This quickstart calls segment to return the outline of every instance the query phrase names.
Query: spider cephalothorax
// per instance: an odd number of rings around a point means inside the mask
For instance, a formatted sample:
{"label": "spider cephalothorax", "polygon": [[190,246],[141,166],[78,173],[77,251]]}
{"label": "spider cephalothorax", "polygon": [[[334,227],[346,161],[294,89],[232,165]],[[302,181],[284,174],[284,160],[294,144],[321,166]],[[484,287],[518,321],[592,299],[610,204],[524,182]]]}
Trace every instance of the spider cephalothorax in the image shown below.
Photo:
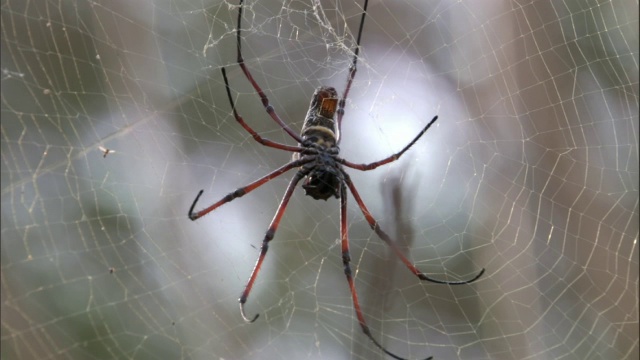
{"label": "spider cephalothorax", "polygon": [[356,164],[339,157],[340,128],[347,96],[355,75],[360,43],[368,2],[365,0],[355,48],[345,89],[340,99],[334,87],[319,87],[314,94],[301,133],[298,134],[282,121],[273,108],[264,92],[253,78],[243,59],[241,49],[241,26],[243,1],[240,0],[236,38],[237,42],[237,62],[248,80],[258,94],[267,113],[286,132],[297,142],[298,147],[279,143],[263,138],[248,125],[238,113],[234,103],[225,69],[221,69],[229,101],[236,121],[259,143],[266,146],[294,153],[293,160],[259,179],[230,193],[215,203],[199,211],[193,211],[203,191],[199,192],[191,206],[188,215],[191,220],[196,220],[223,205],[254,190],[258,187],[292,169],[298,169],[288,186],[262,242],[260,254],[244,290],[239,298],[241,314],[245,321],[252,322],[258,318],[257,314],[251,318],[246,317],[244,307],[265,258],[270,242],[274,237],[285,210],[297,184],[304,178],[302,186],[308,196],[325,200],[333,196],[340,199],[340,231],[342,258],[344,270],[352,297],[354,309],[362,331],[377,347],[393,358],[403,359],[389,351],[374,338],[366,322],[359,303],[350,265],[349,245],[347,219],[347,188],[349,189],[369,225],[381,240],[385,242],[411,272],[421,280],[450,285],[468,284],[478,279],[484,272],[484,268],[472,279],[460,281],[444,281],[431,278],[417,269],[398,246],[380,227],[365,205],[356,188],[343,166],[362,171],[367,171],[395,161],[411,147],[430,127],[437,119],[437,115],[425,126],[419,134],[400,151],[384,159],[366,164]]}

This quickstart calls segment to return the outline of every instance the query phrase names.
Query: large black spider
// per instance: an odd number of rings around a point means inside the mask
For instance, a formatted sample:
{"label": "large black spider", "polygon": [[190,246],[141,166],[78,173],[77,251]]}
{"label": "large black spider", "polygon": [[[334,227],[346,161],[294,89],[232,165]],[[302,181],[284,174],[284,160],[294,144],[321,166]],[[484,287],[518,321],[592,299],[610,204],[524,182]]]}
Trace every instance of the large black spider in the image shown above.
{"label": "large black spider", "polygon": [[[306,194],[316,199],[326,200],[332,196],[340,199],[340,224],[342,259],[356,315],[363,332],[380,349],[395,359],[403,359],[389,351],[373,338],[361,310],[351,272],[347,223],[347,186],[351,192],[362,213],[372,229],[392,250],[412,273],[422,280],[440,284],[453,285],[469,284],[482,276],[484,268],[472,279],[461,281],[444,281],[431,278],[419,271],[407,258],[396,244],[380,227],[365,205],[357,190],[343,166],[363,171],[367,171],[395,161],[415,143],[437,119],[437,115],[424,127],[414,139],[400,151],[384,159],[368,164],[356,164],[339,157],[340,130],[346,99],[355,75],[362,32],[369,0],[365,0],[357,37],[356,47],[349,71],[346,87],[341,98],[333,87],[318,87],[313,96],[300,135],[296,133],[280,119],[261,88],[253,78],[245,64],[241,51],[241,23],[244,0],[240,0],[237,30],[237,62],[248,80],[259,95],[266,111],[272,119],[294,139],[298,142],[298,146],[292,146],[276,142],[263,138],[248,125],[238,113],[233,100],[225,68],[221,69],[227,93],[235,119],[259,143],[266,146],[295,153],[294,159],[290,162],[255,181],[230,193],[217,202],[202,210],[194,212],[195,206],[204,190],[199,192],[189,210],[188,216],[192,220],[196,220],[223,205],[254,190],[260,186],[293,168],[299,168],[289,185],[263,240],[258,260],[239,299],[241,314],[245,321],[254,322],[258,317],[257,313],[251,320],[245,315],[244,307],[266,255],[270,242],[273,238],[298,181],[305,179],[302,186]],[[337,112],[337,130],[334,117]]]}

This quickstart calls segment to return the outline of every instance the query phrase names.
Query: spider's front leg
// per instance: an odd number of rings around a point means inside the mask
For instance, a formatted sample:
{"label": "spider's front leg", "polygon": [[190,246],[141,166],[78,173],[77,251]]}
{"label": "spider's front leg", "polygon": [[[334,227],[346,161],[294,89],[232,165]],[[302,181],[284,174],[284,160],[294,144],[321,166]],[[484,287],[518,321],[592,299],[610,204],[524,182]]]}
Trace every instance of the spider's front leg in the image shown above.
{"label": "spider's front leg", "polygon": [[342,119],[344,115],[344,110],[346,102],[351,86],[356,74],[357,70],[357,62],[359,54],[360,48],[361,39],[363,31],[365,19],[367,14],[368,0],[364,0],[363,9],[356,42],[356,47],[354,51],[354,55],[350,66],[346,85],[341,99],[339,100],[337,114],[337,131],[338,137],[337,139],[339,144],[341,138],[341,129]]}
{"label": "spider's front leg", "polygon": [[274,148],[298,153],[302,152],[304,148],[297,146],[291,146],[275,142],[268,139],[263,138],[245,122],[243,118],[239,115],[232,97],[229,82],[226,74],[226,70],[223,66],[221,70],[227,93],[230,104],[231,105],[233,114],[236,120],[246,131],[250,133],[255,140],[262,145]]}
{"label": "spider's front leg", "polygon": [[275,111],[274,107],[270,104],[269,99],[253,77],[245,63],[242,55],[241,46],[241,27],[243,8],[243,0],[240,0],[237,22],[236,40],[237,44],[237,61],[247,79],[251,84],[260,97],[265,110],[271,118],[295,140],[299,143],[303,142],[301,137],[287,125],[282,120]]}

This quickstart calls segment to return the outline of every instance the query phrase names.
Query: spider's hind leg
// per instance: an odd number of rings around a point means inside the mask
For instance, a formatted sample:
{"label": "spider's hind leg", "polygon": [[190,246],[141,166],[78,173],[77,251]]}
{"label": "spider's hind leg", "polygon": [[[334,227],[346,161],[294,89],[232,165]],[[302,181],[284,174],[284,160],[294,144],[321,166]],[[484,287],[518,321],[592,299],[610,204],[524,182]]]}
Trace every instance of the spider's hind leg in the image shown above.
{"label": "spider's hind leg", "polygon": [[[405,359],[396,355],[388,350],[383,346],[373,337],[362,312],[359,302],[354,282],[350,265],[349,242],[348,235],[347,212],[347,194],[345,185],[341,182],[340,193],[340,227],[342,258],[345,276],[346,276],[352,297],[353,304],[358,321],[364,334],[381,350],[395,359],[401,360],[405,360]],[[429,357],[424,360],[429,360],[433,357]]]}
{"label": "spider's hind leg", "polygon": [[484,274],[485,270],[484,268],[476,275],[471,279],[459,281],[447,281],[434,279],[421,272],[402,252],[395,242],[391,240],[390,236],[382,230],[375,219],[368,210],[348,174],[344,171],[342,171],[346,183],[349,188],[366,220],[374,231],[393,251],[409,270],[421,280],[440,284],[451,285],[462,285],[471,283],[479,279]]}
{"label": "spider's hind leg", "polygon": [[246,315],[244,308],[244,304],[245,304],[260,270],[267,253],[269,245],[269,243],[274,237],[286,208],[296,186],[299,181],[306,175],[306,171],[304,169],[297,172],[290,182],[282,200],[267,230],[261,246],[260,254],[244,290],[239,299],[241,314],[243,318],[246,322],[253,322],[258,318],[259,314],[256,314],[253,318],[249,319]]}

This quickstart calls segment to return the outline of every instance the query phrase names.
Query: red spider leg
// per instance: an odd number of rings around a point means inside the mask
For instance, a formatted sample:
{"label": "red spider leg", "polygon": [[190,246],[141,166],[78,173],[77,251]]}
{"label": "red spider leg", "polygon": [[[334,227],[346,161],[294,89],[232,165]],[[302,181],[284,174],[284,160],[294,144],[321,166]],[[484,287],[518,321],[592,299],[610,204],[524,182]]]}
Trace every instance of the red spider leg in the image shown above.
{"label": "red spider leg", "polygon": [[341,99],[339,100],[337,112],[337,127],[338,131],[337,136],[337,142],[340,143],[341,133],[341,126],[342,120],[344,113],[344,109],[347,97],[350,90],[351,85],[357,71],[357,61],[359,53],[360,47],[360,43],[367,9],[368,5],[368,0],[365,0],[363,7],[363,10],[361,20],[359,27],[357,38],[356,48],[354,52],[354,56],[350,65],[347,83]]}
{"label": "red spider leg", "polygon": [[230,88],[226,73],[226,69],[223,67],[221,69],[227,92],[228,96],[233,112],[235,118],[245,130],[249,132],[256,141],[263,145],[274,148],[294,152],[300,152],[304,150],[302,147],[292,146],[275,142],[261,137],[261,136],[248,125],[238,113],[236,109],[235,104],[232,97]]}
{"label": "red spider leg", "polygon": [[193,211],[198,200],[203,193],[203,190],[200,191],[189,209],[188,217],[194,221],[221,206],[239,197],[241,197],[254,190],[265,183],[293,168],[301,166],[313,160],[313,158],[305,157],[300,159],[293,161],[277,169],[261,178],[246,186],[239,188],[228,194],[220,200],[212,205],[202,210],[195,212]]}
{"label": "red spider leg", "polygon": [[[400,360],[406,360],[392,353],[383,347],[372,335],[366,322],[359,303],[356,288],[352,276],[352,272],[350,266],[349,240],[348,236],[347,215],[347,192],[344,184],[341,184],[341,192],[340,197],[341,201],[340,212],[340,228],[342,252],[342,258],[344,270],[350,290],[355,311],[360,325],[364,334],[380,349],[393,358]],[[429,357],[424,360],[433,359]]]}
{"label": "red spider leg", "polygon": [[288,203],[298,182],[309,172],[303,169],[298,171],[290,182],[283,198],[270,225],[267,230],[261,246],[260,254],[246,286],[239,299],[241,314],[243,318],[246,322],[253,322],[258,318],[259,314],[257,314],[251,319],[247,318],[245,313],[244,306],[260,270],[264,259],[268,250],[268,244],[273,238],[276,232]]}
{"label": "red spider leg", "polygon": [[267,97],[261,88],[254,79],[245,64],[241,52],[241,23],[243,8],[243,0],[240,0],[238,16],[237,37],[237,61],[246,77],[260,97],[263,105],[266,111],[273,120],[277,123],[294,139],[299,143],[302,144],[303,142],[302,138],[280,119],[272,105],[269,102]]}
{"label": "red spider leg", "polygon": [[371,214],[365,205],[349,176],[344,170],[342,172],[344,179],[362,212],[370,226],[374,231],[393,251],[411,272],[415,274],[420,280],[441,284],[452,285],[460,285],[472,283],[482,276],[485,270],[484,268],[474,277],[468,280],[458,281],[447,281],[434,279],[429,277],[417,269],[415,265],[405,256],[397,245],[380,227],[378,223]]}
{"label": "red spider leg", "polygon": [[405,152],[430,128],[433,123],[437,120],[438,116],[434,116],[434,117],[412,141],[400,151],[382,160],[367,164],[356,164],[351,162],[344,159],[337,160],[342,164],[348,167],[363,171],[371,170],[383,165],[390,163],[397,160]]}

